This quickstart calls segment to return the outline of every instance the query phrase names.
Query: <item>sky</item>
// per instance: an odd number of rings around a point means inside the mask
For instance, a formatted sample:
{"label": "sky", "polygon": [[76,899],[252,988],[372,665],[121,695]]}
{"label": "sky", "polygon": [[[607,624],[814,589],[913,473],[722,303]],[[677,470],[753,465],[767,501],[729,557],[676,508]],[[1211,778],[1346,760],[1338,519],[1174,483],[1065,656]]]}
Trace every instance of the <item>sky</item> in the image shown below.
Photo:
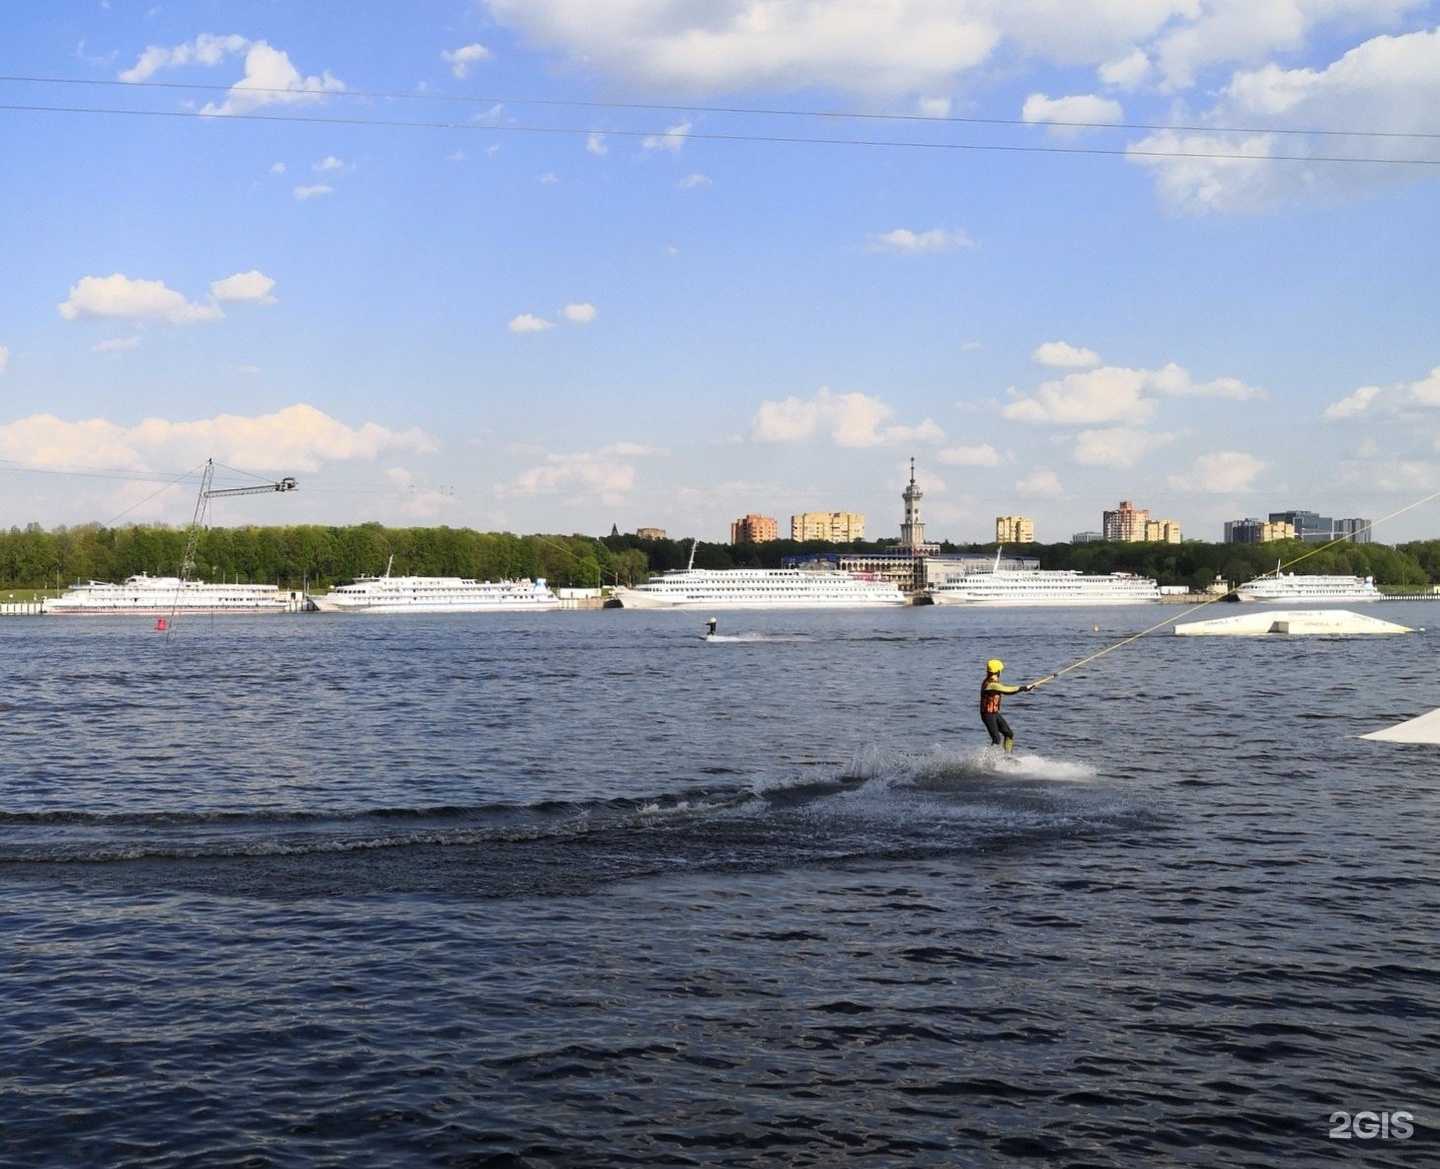
{"label": "sky", "polygon": [[673,537],[724,541],[738,516],[859,511],[871,540],[898,536],[913,458],[927,539],[990,542],[997,515],[1031,516],[1041,543],[1092,530],[1123,499],[1201,540],[1220,541],[1225,521],[1297,509],[1373,520],[1385,544],[1440,535],[1440,0],[406,0],[160,0],[51,0],[7,7],[0,35],[0,526],[189,522],[207,459],[221,488],[296,477],[298,491],[212,500],[211,523],[431,525],[563,534],[661,527]]}

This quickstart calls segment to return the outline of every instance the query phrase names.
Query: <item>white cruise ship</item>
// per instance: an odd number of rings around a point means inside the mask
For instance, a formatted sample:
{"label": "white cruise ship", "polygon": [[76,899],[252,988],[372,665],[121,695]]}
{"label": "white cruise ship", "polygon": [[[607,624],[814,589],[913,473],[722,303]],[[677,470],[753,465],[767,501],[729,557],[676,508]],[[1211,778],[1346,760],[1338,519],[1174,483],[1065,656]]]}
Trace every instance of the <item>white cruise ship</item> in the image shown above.
{"label": "white cruise ship", "polygon": [[275,584],[208,583],[171,577],[151,577],[143,573],[128,578],[122,583],[95,581],[74,585],[60,597],[43,601],[42,612],[48,615],[122,615],[167,616],[174,614],[262,614],[279,613],[299,607],[299,597],[280,590]]}
{"label": "white cruise ship", "polygon": [[543,579],[490,582],[455,577],[391,576],[387,567],[386,575],[376,577],[363,577],[323,594],[312,594],[309,599],[317,609],[324,612],[384,613],[452,613],[530,611],[554,610],[560,607],[560,600]]}
{"label": "white cruise ship", "polygon": [[618,587],[611,598],[623,608],[652,609],[785,609],[875,607],[905,605],[908,599],[895,582],[877,577],[843,571],[794,568],[768,569],[747,568],[718,570],[689,568],[668,571],[635,587]]}
{"label": "white cruise ship", "polygon": [[928,587],[927,593],[935,604],[975,604],[1025,606],[1107,605],[1158,602],[1161,595],[1156,580],[1127,573],[1084,574],[1077,570],[1001,569],[998,554],[995,566],[985,571],[969,573]]}
{"label": "white cruise ship", "polygon": [[1373,577],[1365,577],[1338,575],[1308,575],[1280,574],[1278,570],[1275,574],[1264,576],[1241,585],[1233,591],[1240,601],[1294,604],[1356,603],[1381,600],[1383,596],[1375,585]]}

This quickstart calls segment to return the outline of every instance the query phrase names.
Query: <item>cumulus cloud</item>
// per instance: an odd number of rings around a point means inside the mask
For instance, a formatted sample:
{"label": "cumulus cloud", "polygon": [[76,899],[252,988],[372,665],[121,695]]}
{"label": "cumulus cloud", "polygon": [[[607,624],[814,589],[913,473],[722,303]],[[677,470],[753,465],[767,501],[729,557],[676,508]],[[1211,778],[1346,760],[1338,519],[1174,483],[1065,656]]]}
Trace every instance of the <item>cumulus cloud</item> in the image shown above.
{"label": "cumulus cloud", "polygon": [[596,319],[597,311],[593,305],[588,303],[569,303],[561,310],[561,314],[568,322],[578,324],[587,324],[592,322]]}
{"label": "cumulus cloud", "polygon": [[511,319],[507,326],[512,333],[530,333],[544,331],[555,327],[554,322],[526,313],[522,313]]}
{"label": "cumulus cloud", "polygon": [[645,136],[642,140],[642,146],[645,150],[678,153],[683,147],[692,129],[691,122],[683,122],[669,128],[662,134]]}
{"label": "cumulus cloud", "polygon": [[751,421],[751,435],[758,442],[796,443],[824,437],[841,447],[870,447],[899,442],[935,442],[943,440],[943,432],[938,425],[928,419],[915,426],[880,426],[895,414],[893,408],[873,397],[859,393],[835,394],[823,386],[810,400],[792,396],[780,401],[766,401],[761,404]]}
{"label": "cumulus cloud", "polygon": [[[1160,399],[1170,397],[1203,397],[1242,401],[1263,398],[1266,392],[1232,377],[1197,383],[1186,370],[1172,362],[1157,370],[1102,366],[1043,383],[1029,396],[1011,389],[1012,401],[1002,409],[1002,416],[1012,421],[1061,425],[1091,426],[1109,423],[1139,425],[1153,417]],[[1054,350],[1054,355],[1064,357],[1064,350]]]}
{"label": "cumulus cloud", "polygon": [[1064,488],[1058,476],[1052,471],[1045,469],[1039,469],[1016,481],[1015,488],[1022,495],[1042,497],[1058,497],[1064,495]]}
{"label": "cumulus cloud", "polygon": [[154,321],[182,325],[221,319],[225,315],[217,304],[203,304],[187,301],[182,294],[170,289],[161,281],[132,279],[118,273],[106,277],[86,276],[72,287],[66,300],[57,307],[66,320],[124,320],[134,322]]}
{"label": "cumulus cloud", "polygon": [[323,184],[296,187],[292,193],[297,200],[303,201],[326,196],[333,193],[333,187]]}
{"label": "cumulus cloud", "polygon": [[530,43],[560,51],[614,76],[664,89],[706,93],[763,88],[803,89],[817,86],[862,93],[937,92],[946,81],[986,60],[1000,36],[981,5],[928,0],[903,4],[877,4],[870,0],[829,0],[823,4],[768,0],[753,3],[657,4],[650,0],[609,0],[601,6],[582,0],[486,0],[498,22],[522,32]]}
{"label": "cumulus cloud", "polygon": [[451,67],[452,74],[458,79],[464,79],[472,67],[491,60],[493,55],[483,44],[472,43],[458,49],[442,51],[441,56]]}
{"label": "cumulus cloud", "polygon": [[416,427],[399,432],[371,423],[351,427],[309,405],[299,404],[260,416],[219,415],[210,419],[176,422],[151,417],[131,427],[101,419],[66,421],[51,414],[33,415],[0,427],[0,457],[30,467],[104,466],[144,471],[190,463],[212,456],[218,461],[259,473],[313,473],[326,464],[370,460],[390,451],[428,452],[436,449],[433,441]]}
{"label": "cumulus cloud", "polygon": [[141,336],[133,333],[130,337],[118,338],[111,338],[100,342],[94,347],[94,351],[108,357],[114,358],[124,353],[139,347],[142,342]]}
{"label": "cumulus cloud", "polygon": [[1206,454],[1196,458],[1187,470],[1169,477],[1168,482],[1171,488],[1177,491],[1214,494],[1244,493],[1253,489],[1255,480],[1269,465],[1248,453],[1231,451]]}
{"label": "cumulus cloud", "polygon": [[[1159,131],[1130,146],[1130,161],[1151,168],[1163,201],[1174,210],[1185,213],[1261,210],[1298,195],[1322,192],[1338,195],[1414,180],[1431,168],[1419,166],[1323,164],[1323,156],[1334,154],[1379,162],[1396,156],[1440,163],[1440,143],[1435,140],[1428,112],[1440,105],[1440,28],[1398,36],[1379,36],[1360,44],[1323,69],[1285,69],[1272,64],[1235,75],[1202,121],[1216,126],[1261,125],[1295,132],[1286,134]],[[1384,126],[1388,136],[1313,139],[1302,132],[1314,126],[1361,132]],[[1279,165],[1270,160],[1281,154],[1302,160]]]}
{"label": "cumulus cloud", "polygon": [[620,442],[592,452],[547,455],[543,463],[527,468],[510,483],[495,486],[497,497],[572,494],[577,501],[597,497],[607,504],[619,503],[635,485],[638,459],[666,454],[663,449],[633,442]]}
{"label": "cumulus cloud", "polygon": [[1345,398],[1325,408],[1321,415],[1324,420],[1331,421],[1354,419],[1373,412],[1393,413],[1413,408],[1431,409],[1440,406],[1440,366],[1436,366],[1425,378],[1410,382],[1400,383],[1391,387],[1365,386],[1358,388]]}
{"label": "cumulus cloud", "polygon": [[211,284],[211,294],[217,301],[271,305],[277,302],[271,293],[276,281],[253,269],[244,273],[239,273]]}
{"label": "cumulus cloud", "polygon": [[203,34],[192,41],[169,49],[158,46],[148,46],[134,66],[118,75],[120,80],[133,83],[147,82],[163,70],[194,66],[216,67],[235,57],[243,57],[243,77],[231,87],[222,104],[207,103],[199,113],[220,116],[245,113],[268,106],[322,101],[328,95],[345,91],[345,84],[326,72],[319,76],[302,77],[285,52],[274,48],[264,41],[252,41],[237,35],[222,36]]}
{"label": "cumulus cloud", "polygon": [[1041,366],[1072,368],[1083,368],[1095,366],[1100,363],[1100,356],[1091,349],[1076,347],[1062,341],[1041,343],[1032,356],[1032,360]]}
{"label": "cumulus cloud", "polygon": [[1108,428],[1083,430],[1076,435],[1072,458],[1076,464],[1098,466],[1122,469],[1132,467],[1145,456],[1173,441],[1174,434],[1156,434],[1134,427],[1117,426]]}
{"label": "cumulus cloud", "polygon": [[592,132],[587,135],[586,150],[590,153],[601,156],[608,154],[608,146],[605,141],[605,136],[598,132]]}
{"label": "cumulus cloud", "polygon": [[1093,95],[1078,95],[1052,99],[1039,93],[1028,96],[1022,108],[1022,120],[1028,123],[1049,125],[1056,134],[1075,135],[1088,127],[1116,124],[1123,120],[1123,109],[1117,101]]}
{"label": "cumulus cloud", "polygon": [[[1433,132],[1428,112],[1436,107],[1440,74],[1427,47],[1440,30],[1392,36],[1403,20],[1419,21],[1429,0],[1110,0],[1092,5],[1060,0],[914,0],[902,4],[860,0],[721,0],[709,4],[654,0],[484,0],[493,19],[540,49],[559,53],[577,67],[641,90],[702,95],[832,91],[919,110],[932,117],[998,64],[1025,61],[1092,69],[1102,92],[1055,96],[1035,92],[1024,105],[1024,117],[1038,124],[1115,124],[1123,115],[1114,93],[1148,92],[1169,101],[1191,90],[1207,95],[1184,119],[1213,132],[1157,132],[1133,144],[1132,162],[1153,168],[1161,195],[1175,210],[1243,211],[1309,190],[1351,188],[1414,180],[1424,168],[1275,165],[1279,144],[1262,135],[1224,134],[1228,126],[1385,128],[1421,135]],[[1371,36],[1326,69],[1281,68],[1270,61]],[[1286,136],[1285,154],[1323,155],[1337,140]],[[1346,153],[1397,149],[1384,139],[1346,140]],[[1405,142],[1405,151],[1435,159],[1440,143],[1421,137]],[[663,135],[646,141],[652,150],[666,142]]]}
{"label": "cumulus cloud", "polygon": [[965,232],[958,230],[948,230],[937,228],[922,232],[917,232],[901,228],[871,237],[866,250],[880,252],[891,252],[911,254],[946,251],[974,246],[973,241]]}
{"label": "cumulus cloud", "polygon": [[987,443],[941,449],[935,453],[941,464],[975,467],[993,467],[1001,465],[1005,460],[997,449]]}

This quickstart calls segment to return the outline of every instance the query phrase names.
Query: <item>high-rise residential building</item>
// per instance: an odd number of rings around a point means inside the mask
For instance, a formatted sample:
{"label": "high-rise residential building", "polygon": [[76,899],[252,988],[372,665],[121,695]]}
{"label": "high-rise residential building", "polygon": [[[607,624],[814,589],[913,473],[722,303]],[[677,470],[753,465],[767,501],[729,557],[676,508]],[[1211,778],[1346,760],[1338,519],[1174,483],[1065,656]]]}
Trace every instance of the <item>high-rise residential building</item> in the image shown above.
{"label": "high-rise residential building", "polygon": [[1106,541],[1129,542],[1138,542],[1145,540],[1145,525],[1149,518],[1148,509],[1136,509],[1130,501],[1121,501],[1116,510],[1103,512],[1103,536]]}
{"label": "high-rise residential building", "polygon": [[1147,521],[1145,525],[1144,538],[1146,542],[1155,542],[1178,543],[1182,542],[1181,527],[1178,521],[1168,519]]}
{"label": "high-rise residential building", "polygon": [[995,521],[995,540],[997,544],[1026,544],[1035,542],[1035,527],[1033,519],[1025,516],[1012,515],[997,517]]}
{"label": "high-rise residential building", "polygon": [[749,514],[733,522],[730,526],[730,541],[732,545],[746,543],[755,544],[779,539],[778,522],[773,518],[756,514]]}
{"label": "high-rise residential building", "polygon": [[1372,535],[1373,521],[1361,518],[1347,518],[1345,519],[1336,519],[1334,523],[1334,537],[1356,543],[1363,543],[1368,544],[1372,542]]}
{"label": "high-rise residential building", "polygon": [[791,539],[798,541],[820,540],[835,543],[847,543],[864,539],[864,516],[843,510],[842,512],[808,512],[791,516]]}

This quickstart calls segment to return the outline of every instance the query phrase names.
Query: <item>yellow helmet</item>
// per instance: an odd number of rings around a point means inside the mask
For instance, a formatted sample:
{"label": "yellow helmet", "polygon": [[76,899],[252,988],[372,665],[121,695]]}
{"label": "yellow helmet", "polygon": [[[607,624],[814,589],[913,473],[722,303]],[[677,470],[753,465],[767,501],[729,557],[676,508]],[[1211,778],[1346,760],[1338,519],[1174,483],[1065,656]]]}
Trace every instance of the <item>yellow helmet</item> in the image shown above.
{"label": "yellow helmet", "polygon": [[1003,670],[1004,666],[1002,661],[998,659],[991,659],[987,661],[986,666],[988,672],[998,674]]}

